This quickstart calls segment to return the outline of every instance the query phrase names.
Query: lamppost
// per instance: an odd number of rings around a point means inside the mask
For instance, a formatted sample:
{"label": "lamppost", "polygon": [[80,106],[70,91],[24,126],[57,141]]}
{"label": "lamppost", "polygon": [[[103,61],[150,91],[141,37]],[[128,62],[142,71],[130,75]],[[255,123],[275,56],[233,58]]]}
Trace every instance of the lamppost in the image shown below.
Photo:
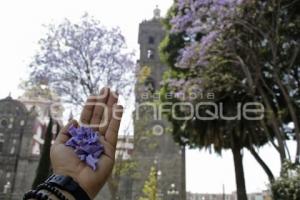
{"label": "lamppost", "polygon": [[179,194],[179,192],[176,188],[176,187],[175,183],[173,183],[170,185],[170,189],[167,191],[167,195],[170,196],[170,200],[175,200],[176,198]]}

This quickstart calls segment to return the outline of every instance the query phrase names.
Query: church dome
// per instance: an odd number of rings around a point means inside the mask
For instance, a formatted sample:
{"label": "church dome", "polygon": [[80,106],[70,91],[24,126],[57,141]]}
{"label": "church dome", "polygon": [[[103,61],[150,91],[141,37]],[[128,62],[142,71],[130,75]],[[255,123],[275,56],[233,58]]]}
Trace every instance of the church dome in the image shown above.
{"label": "church dome", "polygon": [[21,102],[12,98],[13,97],[9,96],[5,98],[0,100],[0,116],[3,115],[11,114],[19,116],[25,115],[27,112],[27,110],[24,104]]}

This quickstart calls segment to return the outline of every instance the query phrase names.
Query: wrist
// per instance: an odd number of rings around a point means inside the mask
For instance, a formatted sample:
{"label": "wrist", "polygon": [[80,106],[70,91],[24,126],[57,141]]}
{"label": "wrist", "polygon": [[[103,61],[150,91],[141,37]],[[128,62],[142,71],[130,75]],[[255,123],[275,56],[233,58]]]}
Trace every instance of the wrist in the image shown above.
{"label": "wrist", "polygon": [[[49,198],[50,199],[55,200],[59,200],[61,199],[57,198],[57,196],[50,191],[43,189],[38,192],[41,193],[42,193],[48,196]],[[69,192],[62,190],[58,188],[55,189],[59,190],[68,200],[75,200],[75,199]]]}
{"label": "wrist", "polygon": [[79,180],[78,176],[75,175],[79,175],[72,172],[61,169],[60,170],[56,169],[53,170],[53,175],[64,176],[72,178],[74,182],[76,182],[82,190],[86,193],[90,200],[91,199],[92,199],[97,195],[98,191],[95,193],[93,189],[88,187]]}
{"label": "wrist", "polygon": [[91,198],[91,197],[84,188],[81,187],[77,181],[73,178],[69,176],[60,175],[56,175],[52,174],[45,182],[45,183],[60,189],[72,195],[75,200],[90,200]]}

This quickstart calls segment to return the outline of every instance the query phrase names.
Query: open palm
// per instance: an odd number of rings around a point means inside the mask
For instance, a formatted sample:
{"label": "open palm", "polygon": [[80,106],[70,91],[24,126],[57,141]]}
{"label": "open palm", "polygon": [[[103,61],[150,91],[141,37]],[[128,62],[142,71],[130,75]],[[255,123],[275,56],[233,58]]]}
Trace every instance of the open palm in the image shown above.
{"label": "open palm", "polygon": [[70,121],[60,132],[51,148],[51,160],[54,173],[60,175],[64,175],[72,177],[88,194],[90,198],[94,198],[105,183],[111,172],[114,164],[114,160],[119,127],[123,111],[122,106],[116,104],[118,100],[117,94],[104,87],[100,92],[100,96],[93,96],[89,97],[82,111],[80,121],[80,125],[93,127],[94,131],[99,131],[101,144],[104,146],[104,151],[97,164],[97,168],[94,172],[89,166],[79,159],[73,149],[65,145],[65,142],[70,138],[68,134],[68,129],[71,125],[80,126],[75,120]]}

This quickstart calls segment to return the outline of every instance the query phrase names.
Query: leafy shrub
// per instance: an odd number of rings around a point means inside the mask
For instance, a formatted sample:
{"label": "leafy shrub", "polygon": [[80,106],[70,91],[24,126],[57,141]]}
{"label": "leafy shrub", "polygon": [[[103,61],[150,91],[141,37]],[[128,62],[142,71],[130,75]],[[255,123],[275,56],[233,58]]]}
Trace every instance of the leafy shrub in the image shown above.
{"label": "leafy shrub", "polygon": [[283,166],[283,168],[281,176],[272,183],[272,191],[274,200],[300,200],[300,165],[298,164],[294,164],[289,162],[285,162]]}

